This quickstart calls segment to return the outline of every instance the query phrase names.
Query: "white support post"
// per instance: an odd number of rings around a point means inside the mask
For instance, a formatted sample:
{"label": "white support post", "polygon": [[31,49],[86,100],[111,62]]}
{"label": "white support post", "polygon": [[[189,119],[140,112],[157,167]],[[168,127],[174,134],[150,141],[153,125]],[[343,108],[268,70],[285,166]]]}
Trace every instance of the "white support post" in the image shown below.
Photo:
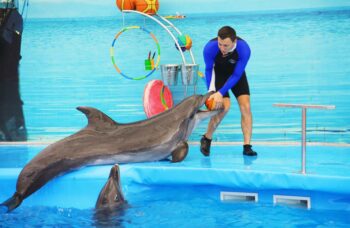
{"label": "white support post", "polygon": [[329,109],[327,110],[335,109],[335,106],[333,105],[316,105],[296,104],[291,104],[279,103],[275,103],[277,104],[272,104],[277,107],[292,108],[301,108],[302,110],[302,136],[301,145],[302,149],[301,158],[301,174],[306,174],[306,112],[308,108],[317,109]]}

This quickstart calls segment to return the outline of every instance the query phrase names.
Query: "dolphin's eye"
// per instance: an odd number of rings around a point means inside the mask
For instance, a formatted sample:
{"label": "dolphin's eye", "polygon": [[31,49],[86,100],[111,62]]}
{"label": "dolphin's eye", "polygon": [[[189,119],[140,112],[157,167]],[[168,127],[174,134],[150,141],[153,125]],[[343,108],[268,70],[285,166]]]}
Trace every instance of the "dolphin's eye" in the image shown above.
{"label": "dolphin's eye", "polygon": [[118,195],[116,195],[114,201],[118,201],[119,199]]}

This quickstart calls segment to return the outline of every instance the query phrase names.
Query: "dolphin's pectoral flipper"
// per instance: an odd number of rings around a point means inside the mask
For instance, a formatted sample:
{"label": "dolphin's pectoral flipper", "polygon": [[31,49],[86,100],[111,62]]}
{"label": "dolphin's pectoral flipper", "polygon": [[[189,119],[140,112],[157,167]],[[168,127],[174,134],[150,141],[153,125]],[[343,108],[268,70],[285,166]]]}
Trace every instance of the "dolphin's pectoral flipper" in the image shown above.
{"label": "dolphin's pectoral flipper", "polygon": [[115,129],[117,126],[117,122],[116,122],[108,116],[99,110],[94,108],[88,107],[79,106],[77,109],[78,110],[85,114],[88,120],[88,124],[87,128],[92,128],[95,130],[99,131],[104,130],[106,131]]}
{"label": "dolphin's pectoral flipper", "polygon": [[172,162],[182,162],[180,161],[184,160],[188,153],[188,143],[184,141],[178,144],[176,149],[171,153],[172,157]]}

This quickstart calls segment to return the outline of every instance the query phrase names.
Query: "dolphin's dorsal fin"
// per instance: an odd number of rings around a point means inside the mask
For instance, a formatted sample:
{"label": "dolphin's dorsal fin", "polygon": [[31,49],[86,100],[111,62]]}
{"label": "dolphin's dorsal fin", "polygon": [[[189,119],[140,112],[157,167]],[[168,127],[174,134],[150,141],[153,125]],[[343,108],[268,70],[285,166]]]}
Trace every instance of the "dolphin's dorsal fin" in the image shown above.
{"label": "dolphin's dorsal fin", "polygon": [[85,114],[88,120],[88,123],[87,128],[92,128],[97,131],[105,131],[112,130],[116,128],[117,128],[118,123],[116,122],[108,116],[99,110],[91,107],[86,107],[81,106],[77,107],[77,111],[78,110]]}

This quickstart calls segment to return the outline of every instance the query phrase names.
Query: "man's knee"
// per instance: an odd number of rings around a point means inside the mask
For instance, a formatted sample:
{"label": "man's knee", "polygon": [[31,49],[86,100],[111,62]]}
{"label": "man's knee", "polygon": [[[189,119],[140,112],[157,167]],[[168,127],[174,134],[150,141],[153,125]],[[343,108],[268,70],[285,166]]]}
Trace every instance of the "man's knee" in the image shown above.
{"label": "man's knee", "polygon": [[237,98],[239,105],[240,110],[242,115],[246,116],[247,115],[251,115],[251,112],[250,99],[249,95],[242,95]]}
{"label": "man's knee", "polygon": [[213,120],[217,121],[218,118],[220,121],[225,117],[228,112],[230,108],[230,103],[229,99],[228,101],[224,99],[224,108],[217,113],[219,114],[216,114],[216,115],[212,117],[212,121]]}
{"label": "man's knee", "polygon": [[224,106],[224,110],[227,111],[230,109],[231,103],[230,98],[225,97],[223,100]]}
{"label": "man's knee", "polygon": [[240,110],[242,115],[245,116],[250,116],[251,114],[251,108],[249,103],[243,103],[245,104],[240,104]]}

